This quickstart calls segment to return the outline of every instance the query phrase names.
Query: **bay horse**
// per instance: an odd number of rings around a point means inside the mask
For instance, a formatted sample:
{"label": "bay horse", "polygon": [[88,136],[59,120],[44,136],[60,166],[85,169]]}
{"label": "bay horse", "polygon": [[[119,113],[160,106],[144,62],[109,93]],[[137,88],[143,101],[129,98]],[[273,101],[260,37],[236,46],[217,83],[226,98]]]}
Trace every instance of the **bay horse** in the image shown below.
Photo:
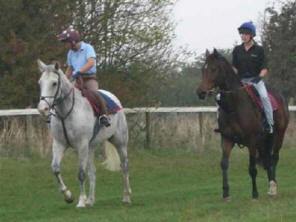
{"label": "bay horse", "polygon": [[249,172],[252,182],[252,198],[257,199],[259,194],[257,189],[256,178],[257,173],[256,164],[261,161],[267,173],[269,184],[268,194],[274,197],[277,193],[276,168],[279,158],[279,152],[281,148],[289,120],[289,114],[287,104],[281,95],[274,91],[270,91],[278,104],[278,108],[274,112],[274,134],[269,134],[265,131],[262,123],[264,119],[263,112],[255,103],[246,91],[238,76],[234,71],[230,63],[215,49],[211,54],[207,49],[205,62],[202,68],[202,79],[196,91],[200,99],[204,99],[207,94],[217,90],[219,94],[218,122],[219,130],[221,137],[222,155],[221,164],[223,183],[223,196],[224,200],[229,200],[230,196],[229,192],[228,175],[229,160],[232,149],[235,144],[247,147],[249,152]]}
{"label": "bay horse", "polygon": [[[81,207],[92,206],[95,201],[95,186],[96,180],[94,158],[95,147],[107,140],[115,146],[107,146],[105,164],[107,169],[114,170],[122,170],[123,176],[123,197],[122,201],[125,203],[130,203],[131,187],[130,189],[129,179],[127,147],[128,141],[128,130],[126,118],[120,101],[111,93],[104,90],[100,90],[103,94],[113,100],[120,109],[115,113],[109,115],[111,124],[109,127],[100,126],[98,132],[93,133],[96,126],[97,119],[89,102],[82,94],[67,78],[57,63],[53,65],[46,65],[40,60],[37,61],[41,75],[39,80],[40,90],[40,101],[38,105],[38,110],[42,116],[47,117],[53,112],[50,123],[50,130],[53,137],[52,152],[52,162],[51,164],[52,170],[57,179],[61,191],[64,195],[65,201],[69,203],[73,202],[73,198],[72,194],[65,184],[61,175],[60,165],[65,151],[69,146],[77,151],[79,163],[78,178],[80,185],[80,194],[77,207]],[[88,174],[89,182],[89,197],[86,196],[85,187],[86,174]]]}

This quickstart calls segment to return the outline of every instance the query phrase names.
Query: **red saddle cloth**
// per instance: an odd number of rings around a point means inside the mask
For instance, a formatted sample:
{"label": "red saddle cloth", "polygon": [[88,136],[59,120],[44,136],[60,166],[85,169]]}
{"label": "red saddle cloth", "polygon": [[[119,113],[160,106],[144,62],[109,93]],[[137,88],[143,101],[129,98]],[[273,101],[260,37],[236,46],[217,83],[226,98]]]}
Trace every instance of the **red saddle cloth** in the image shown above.
{"label": "red saddle cloth", "polygon": [[[262,110],[263,110],[263,106],[259,96],[256,90],[252,85],[248,84],[243,86],[245,87],[244,88],[248,94],[258,107]],[[279,105],[278,102],[273,95],[269,92],[268,91],[268,95],[273,109],[273,111],[277,110]]]}

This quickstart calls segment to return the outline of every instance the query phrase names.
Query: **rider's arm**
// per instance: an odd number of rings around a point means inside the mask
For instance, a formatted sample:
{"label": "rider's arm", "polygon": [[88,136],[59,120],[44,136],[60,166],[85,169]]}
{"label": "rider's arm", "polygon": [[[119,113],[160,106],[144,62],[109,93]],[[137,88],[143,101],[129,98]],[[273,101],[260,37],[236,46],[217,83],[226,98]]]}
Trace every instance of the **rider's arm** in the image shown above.
{"label": "rider's arm", "polygon": [[92,58],[88,58],[87,62],[79,71],[82,73],[87,73],[95,64],[95,59],[91,57]]}
{"label": "rider's arm", "polygon": [[260,77],[262,78],[266,76],[267,76],[268,72],[267,63],[264,51],[264,49],[262,48],[259,55],[259,60],[261,64],[260,69],[261,67],[261,70],[259,74]]}
{"label": "rider's arm", "polygon": [[238,69],[237,68],[238,64],[237,57],[237,48],[235,47],[232,53],[232,67],[235,73],[238,74]]}
{"label": "rider's arm", "polygon": [[68,66],[65,73],[68,79],[70,79],[72,75],[73,70],[72,70],[71,66]]}
{"label": "rider's arm", "polygon": [[268,72],[268,69],[267,68],[263,68],[260,72],[259,76],[262,78],[266,76],[267,76]]}
{"label": "rider's arm", "polygon": [[232,66],[232,68],[237,75],[238,73],[238,71],[236,67]]}

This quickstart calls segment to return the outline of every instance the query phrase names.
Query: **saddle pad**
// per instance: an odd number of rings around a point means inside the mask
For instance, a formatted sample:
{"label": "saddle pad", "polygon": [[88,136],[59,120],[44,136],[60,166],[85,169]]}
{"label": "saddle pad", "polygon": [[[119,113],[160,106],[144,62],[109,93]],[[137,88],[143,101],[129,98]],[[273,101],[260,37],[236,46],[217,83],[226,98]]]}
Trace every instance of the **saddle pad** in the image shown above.
{"label": "saddle pad", "polygon": [[117,112],[123,108],[117,104],[112,98],[103,92],[102,91],[98,91],[98,92],[103,98],[106,102],[106,106],[107,106],[108,113],[113,113],[113,114]]}
{"label": "saddle pad", "polygon": [[[251,85],[245,85],[244,87],[246,91],[251,98],[260,109],[263,110],[263,106],[259,96],[255,88]],[[272,94],[273,93],[268,92],[268,96],[270,100],[273,111],[277,110],[279,105],[278,106],[278,102]]]}

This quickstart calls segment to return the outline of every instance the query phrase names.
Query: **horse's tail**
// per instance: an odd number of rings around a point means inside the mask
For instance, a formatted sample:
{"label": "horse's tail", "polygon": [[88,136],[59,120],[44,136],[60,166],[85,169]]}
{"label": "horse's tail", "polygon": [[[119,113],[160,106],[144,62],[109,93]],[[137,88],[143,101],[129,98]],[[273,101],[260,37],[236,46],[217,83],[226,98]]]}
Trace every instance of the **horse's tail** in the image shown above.
{"label": "horse's tail", "polygon": [[119,171],[121,169],[120,164],[120,158],[118,153],[115,147],[109,142],[105,142],[105,147],[104,145],[105,151],[105,159],[103,163],[102,164],[105,169],[112,171]]}

